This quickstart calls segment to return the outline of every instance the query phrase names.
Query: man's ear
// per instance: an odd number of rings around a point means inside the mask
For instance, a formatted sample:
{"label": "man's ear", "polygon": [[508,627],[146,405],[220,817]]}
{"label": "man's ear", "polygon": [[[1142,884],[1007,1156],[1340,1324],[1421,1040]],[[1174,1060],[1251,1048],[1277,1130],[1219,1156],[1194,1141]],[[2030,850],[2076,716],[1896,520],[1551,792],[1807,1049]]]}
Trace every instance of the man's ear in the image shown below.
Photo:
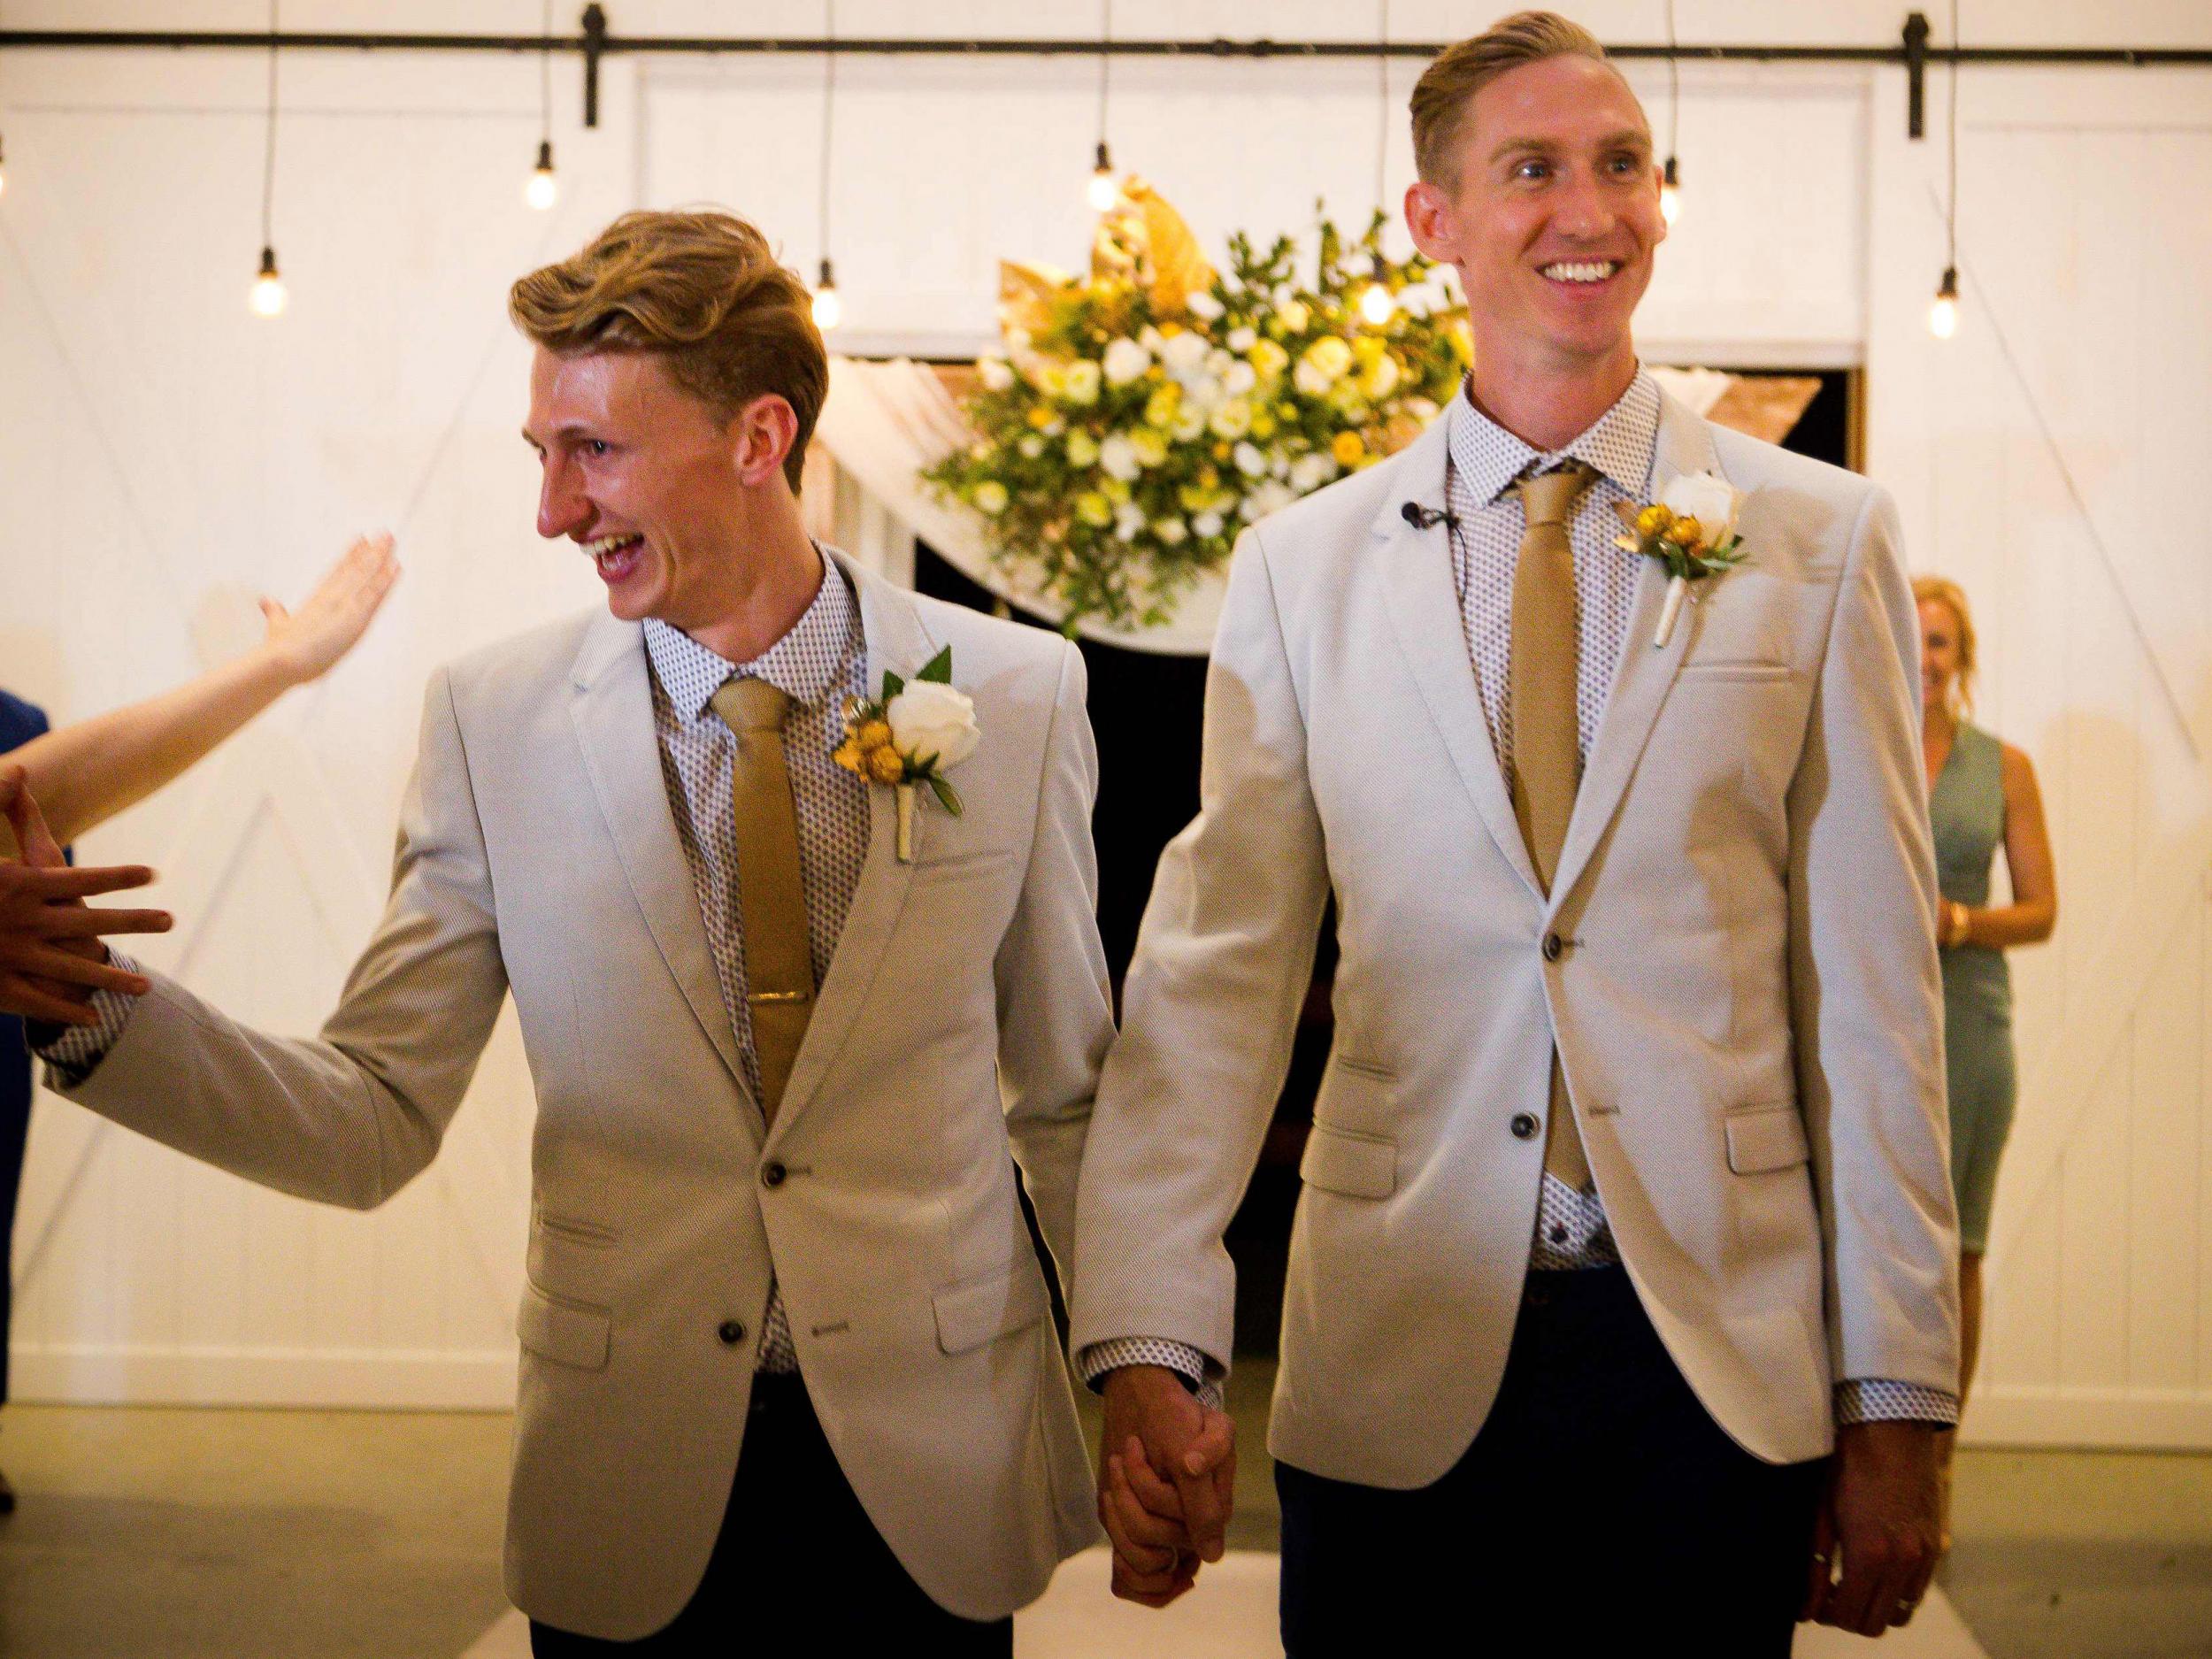
{"label": "man's ear", "polygon": [[1417,249],[1430,260],[1442,264],[1456,263],[1455,222],[1448,196],[1440,185],[1421,180],[1408,187],[1403,204],[1407,225]]}
{"label": "man's ear", "polygon": [[789,403],[779,394],[764,394],[745,405],[729,424],[732,461],[741,484],[754,488],[781,473],[784,464],[797,440],[798,420]]}

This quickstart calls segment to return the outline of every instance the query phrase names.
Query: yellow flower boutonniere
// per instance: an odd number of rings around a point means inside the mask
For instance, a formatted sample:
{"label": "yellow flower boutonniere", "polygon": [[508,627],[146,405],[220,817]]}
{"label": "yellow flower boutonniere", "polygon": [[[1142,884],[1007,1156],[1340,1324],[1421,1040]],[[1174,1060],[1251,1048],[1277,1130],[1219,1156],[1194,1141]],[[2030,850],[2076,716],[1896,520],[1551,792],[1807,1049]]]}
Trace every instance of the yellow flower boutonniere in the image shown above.
{"label": "yellow flower boutonniere", "polygon": [[1678,476],[1667,484],[1659,501],[1652,503],[1620,503],[1616,508],[1628,532],[1616,540],[1619,549],[1660,560],[1671,578],[1652,646],[1658,649],[1669,641],[1690,585],[1703,581],[1744,561],[1747,557],[1735,526],[1745,495],[1709,471]]}
{"label": "yellow flower boutonniere", "polygon": [[909,681],[887,669],[879,699],[849,699],[845,708],[846,736],[833,755],[836,763],[872,783],[891,786],[895,790],[898,857],[903,864],[913,860],[912,826],[917,786],[926,785],[950,817],[962,816],[964,803],[943,773],[972,756],[981,739],[972,699],[951,686],[951,651],[947,646]]}

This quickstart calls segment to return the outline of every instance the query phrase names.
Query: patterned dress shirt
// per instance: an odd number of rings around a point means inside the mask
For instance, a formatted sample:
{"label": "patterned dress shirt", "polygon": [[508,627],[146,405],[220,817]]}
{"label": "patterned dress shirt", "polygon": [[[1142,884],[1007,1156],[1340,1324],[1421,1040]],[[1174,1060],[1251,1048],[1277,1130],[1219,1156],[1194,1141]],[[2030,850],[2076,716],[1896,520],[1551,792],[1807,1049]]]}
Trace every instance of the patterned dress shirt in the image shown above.
{"label": "patterned dress shirt", "polygon": [[[1586,763],[1604,715],[1641,574],[1640,556],[1618,549],[1617,503],[1650,499],[1661,409],[1660,389],[1648,373],[1640,371],[1615,406],[1560,450],[1540,452],[1482,414],[1463,388],[1448,413],[1448,491],[1453,574],[1471,664],[1500,768],[1509,775],[1514,751],[1510,677],[1512,590],[1525,518],[1516,485],[1523,479],[1579,460],[1597,474],[1576,503],[1569,529],[1577,586],[1578,761]],[[1531,1269],[1567,1271],[1617,1263],[1621,1259],[1594,1186],[1576,1188],[1548,1172],[1542,1175]],[[1900,1419],[1950,1424],[1958,1418],[1955,1396],[1916,1385],[1882,1379],[1848,1379],[1836,1386],[1839,1423]],[[1094,1382],[1119,1364],[1163,1363],[1194,1380],[1211,1369],[1196,1349],[1152,1338],[1095,1344],[1081,1356],[1084,1375]]]}

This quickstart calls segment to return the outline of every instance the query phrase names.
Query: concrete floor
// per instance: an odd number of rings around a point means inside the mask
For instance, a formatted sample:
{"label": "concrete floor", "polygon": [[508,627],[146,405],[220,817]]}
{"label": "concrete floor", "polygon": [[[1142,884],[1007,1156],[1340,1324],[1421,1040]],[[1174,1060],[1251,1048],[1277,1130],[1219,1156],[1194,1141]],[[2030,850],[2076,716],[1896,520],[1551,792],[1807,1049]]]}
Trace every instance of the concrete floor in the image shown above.
{"label": "concrete floor", "polygon": [[[510,1425],[504,1416],[15,1407],[0,1422],[0,1461],[23,1495],[19,1513],[0,1523],[0,1654],[6,1659],[446,1659],[464,1654],[503,1611],[499,1555]],[[1953,1605],[1993,1659],[2212,1659],[2212,1456],[1967,1451],[1960,1458],[1955,1525],[1958,1545],[1944,1576]],[[1240,1427],[1235,1548],[1266,1550],[1276,1543],[1276,1503],[1263,1444],[1267,1375],[1255,1365],[1239,1373],[1232,1393]]]}

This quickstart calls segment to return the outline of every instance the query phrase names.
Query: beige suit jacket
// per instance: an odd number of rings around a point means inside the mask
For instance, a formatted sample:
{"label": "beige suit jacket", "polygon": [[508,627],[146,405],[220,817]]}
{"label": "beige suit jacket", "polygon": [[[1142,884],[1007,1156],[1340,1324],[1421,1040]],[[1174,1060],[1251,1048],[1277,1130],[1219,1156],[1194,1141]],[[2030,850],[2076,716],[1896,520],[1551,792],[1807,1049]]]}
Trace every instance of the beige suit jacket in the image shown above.
{"label": "beige suit jacket", "polygon": [[1079,654],[1055,636],[908,595],[841,560],[857,587],[872,687],[951,645],[955,682],[974,698],[983,741],[956,775],[965,816],[920,808],[915,863],[895,858],[891,791],[872,790],[872,842],[833,965],[772,1132],[749,1094],[662,778],[641,630],[598,613],[495,646],[433,677],[388,910],[319,1040],[281,1040],[245,1028],[162,978],[74,1099],[157,1140],[288,1193],[359,1208],[386,1202],[433,1159],[507,992],[514,995],[539,1106],[508,1551],[508,1592],[534,1618],[606,1640],[641,1638],[675,1616],[701,1580],[744,1437],[757,1336],[772,1276],[781,1285],[809,1390],[839,1462],[878,1529],[926,1592],[959,1615],[991,1619],[1025,1603],[1095,1531],[1086,1457],[1041,1275],[1017,1200],[1017,1159],[1057,1261],[1071,1262],[1076,1185],[1098,1064],[1112,1034],[1088,821],[1096,774]]}
{"label": "beige suit jacket", "polygon": [[1714,427],[1666,402],[1652,482],[1711,467],[1750,495],[1740,521],[1748,562],[1708,584],[1663,648],[1653,645],[1664,577],[1647,567],[1548,899],[1529,864],[1471,676],[1444,526],[1414,527],[1402,505],[1445,505],[1446,419],[1400,454],[1249,530],[1236,553],[1208,687],[1201,814],[1164,853],[1098,1099],[1082,1180],[1072,1343],[1165,1336],[1228,1362],[1233,1276],[1220,1236],[1254,1165],[1284,1071],[1325,898],[1338,902],[1335,1041],[1301,1169],[1271,1441],[1277,1455],[1322,1476],[1401,1489],[1432,1482],[1463,1454],[1495,1398],[1529,1257],[1545,1141],[1512,1133],[1517,1114],[1543,1115],[1554,1033],[1602,1202],[1643,1306],[1700,1400],[1734,1439],[1768,1461],[1811,1459],[1832,1445],[1832,1381],[1876,1377],[1956,1388],[1955,1223],[1947,1160],[1932,867],[1917,735],[1916,623],[1888,499],[1865,480]]}

